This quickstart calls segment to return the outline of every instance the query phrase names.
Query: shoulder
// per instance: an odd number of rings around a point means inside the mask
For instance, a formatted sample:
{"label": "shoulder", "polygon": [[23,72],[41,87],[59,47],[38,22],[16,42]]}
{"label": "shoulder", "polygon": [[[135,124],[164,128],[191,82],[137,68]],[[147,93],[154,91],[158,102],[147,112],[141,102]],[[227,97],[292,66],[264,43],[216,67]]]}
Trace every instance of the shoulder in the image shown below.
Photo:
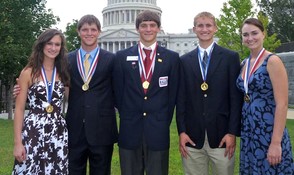
{"label": "shoulder", "polygon": [[32,68],[29,67],[25,67],[21,72],[19,78],[18,83],[23,85],[26,84],[28,85],[31,84],[32,80],[31,78]]}
{"label": "shoulder", "polygon": [[270,52],[267,52],[265,60],[266,59],[268,59],[268,63],[273,63],[282,62],[281,58],[277,55]]}
{"label": "shoulder", "polygon": [[237,55],[239,54],[235,51],[224,47],[217,44],[215,44],[214,49],[216,51],[222,52],[222,53],[230,55]]}
{"label": "shoulder", "polygon": [[32,68],[30,67],[26,67],[21,71],[20,76],[26,76],[29,77],[27,76],[31,77]]}
{"label": "shoulder", "polygon": [[78,50],[73,50],[75,51],[72,51],[68,53],[68,57],[69,61],[74,60],[75,60],[76,56]]}
{"label": "shoulder", "polygon": [[76,50],[69,52],[68,55],[69,57],[76,56],[77,50]]}
{"label": "shoulder", "polygon": [[268,52],[266,57],[267,61],[267,64],[269,68],[274,67],[284,67],[283,63],[280,57],[276,55],[269,52]]}
{"label": "shoulder", "polygon": [[198,58],[197,57],[197,49],[195,49],[191,51],[187,53],[186,53],[180,57],[182,61],[184,61],[192,57]]}
{"label": "shoulder", "polygon": [[116,55],[116,59],[123,59],[127,57],[128,56],[134,56],[138,55],[138,51],[137,48],[139,47],[135,46],[133,46],[131,47],[117,51],[115,55]]}
{"label": "shoulder", "polygon": [[172,55],[178,56],[179,54],[179,53],[169,49],[160,47],[160,48],[164,50],[168,53]]}
{"label": "shoulder", "polygon": [[125,49],[119,50],[115,53],[118,54],[124,54],[129,53],[134,50],[137,49],[137,46],[133,46]]}
{"label": "shoulder", "polygon": [[100,56],[112,58],[114,58],[115,54],[113,53],[100,48],[99,55]]}

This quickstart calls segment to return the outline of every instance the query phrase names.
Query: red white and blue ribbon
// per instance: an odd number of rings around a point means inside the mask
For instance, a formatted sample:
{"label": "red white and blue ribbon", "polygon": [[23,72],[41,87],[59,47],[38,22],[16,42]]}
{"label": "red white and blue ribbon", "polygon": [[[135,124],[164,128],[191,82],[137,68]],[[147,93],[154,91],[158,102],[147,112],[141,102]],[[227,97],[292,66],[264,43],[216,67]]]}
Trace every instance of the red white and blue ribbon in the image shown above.
{"label": "red white and blue ribbon", "polygon": [[139,57],[139,62],[142,72],[143,75],[145,80],[150,80],[147,78],[149,78],[152,71],[153,71],[155,62],[153,61],[155,57],[157,49],[158,44],[156,42],[156,45],[152,55],[151,58],[150,57],[152,63],[150,68],[148,72],[146,72],[143,62],[143,53],[142,46],[140,44],[138,45]]}
{"label": "red white and blue ribbon", "polygon": [[53,71],[51,77],[52,75],[51,81],[51,85],[49,82],[46,76],[45,70],[43,66],[42,65],[41,73],[44,84],[45,82],[46,92],[46,96],[48,104],[49,105],[51,103],[53,90],[54,90],[56,75],[56,67],[54,67]]}
{"label": "red white and blue ribbon", "polygon": [[208,57],[206,68],[204,73],[204,68],[202,64],[201,59],[200,50],[198,46],[198,59],[199,63],[202,76],[203,81],[205,82],[206,80],[208,68],[209,66],[212,53],[212,52],[215,44],[215,42],[210,50]]}
{"label": "red white and blue ribbon", "polygon": [[89,83],[96,69],[99,58],[98,58],[100,50],[99,47],[95,55],[93,62],[90,66],[88,75],[86,76],[83,64],[82,58],[81,49],[78,51],[77,58],[77,63],[79,72],[84,82],[85,83]]}
{"label": "red white and blue ribbon", "polygon": [[244,89],[246,94],[248,93],[248,89],[249,81],[250,77],[256,69],[260,60],[261,59],[263,54],[264,54],[265,50],[266,49],[262,48],[253,64],[252,68],[251,69],[250,71],[250,64],[251,54],[248,59],[247,57],[246,64],[247,65],[245,70],[243,74],[244,84]]}

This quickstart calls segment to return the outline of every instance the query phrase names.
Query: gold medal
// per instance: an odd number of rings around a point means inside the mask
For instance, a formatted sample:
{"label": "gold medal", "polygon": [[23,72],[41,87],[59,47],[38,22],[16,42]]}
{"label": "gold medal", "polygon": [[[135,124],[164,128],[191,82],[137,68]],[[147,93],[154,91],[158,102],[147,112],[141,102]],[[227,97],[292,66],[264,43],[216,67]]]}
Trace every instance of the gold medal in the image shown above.
{"label": "gold medal", "polygon": [[204,81],[201,85],[201,89],[204,91],[206,91],[208,88],[208,84],[205,82]]}
{"label": "gold medal", "polygon": [[142,84],[142,85],[144,89],[148,89],[150,83],[148,81],[144,81]]}
{"label": "gold medal", "polygon": [[50,105],[46,107],[47,114],[48,113],[52,113],[54,108],[52,105]]}
{"label": "gold medal", "polygon": [[86,82],[84,85],[83,83],[82,89],[83,91],[87,91],[89,88],[89,86]]}
{"label": "gold medal", "polygon": [[244,101],[248,103],[250,102],[250,98],[248,94],[247,93],[244,97]]}

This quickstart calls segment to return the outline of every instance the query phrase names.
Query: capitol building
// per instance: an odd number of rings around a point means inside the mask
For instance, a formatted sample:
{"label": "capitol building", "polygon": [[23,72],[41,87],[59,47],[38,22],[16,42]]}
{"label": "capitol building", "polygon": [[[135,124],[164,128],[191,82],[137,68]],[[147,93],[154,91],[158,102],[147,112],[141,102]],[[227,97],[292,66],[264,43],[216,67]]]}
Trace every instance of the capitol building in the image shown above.
{"label": "capitol building", "polygon": [[[127,48],[137,44],[139,39],[139,35],[136,30],[135,24],[136,16],[141,12],[148,9],[156,12],[160,17],[162,13],[162,9],[156,5],[156,0],[108,0],[107,6],[103,9],[102,13],[103,17],[102,32],[99,37],[100,47],[104,49],[114,53],[119,50]],[[157,36],[157,40],[160,45],[169,49],[177,52],[182,55],[194,49],[198,45],[198,40],[195,33],[193,33],[192,29],[186,29],[190,32],[183,34],[173,34],[165,33],[163,28]]]}

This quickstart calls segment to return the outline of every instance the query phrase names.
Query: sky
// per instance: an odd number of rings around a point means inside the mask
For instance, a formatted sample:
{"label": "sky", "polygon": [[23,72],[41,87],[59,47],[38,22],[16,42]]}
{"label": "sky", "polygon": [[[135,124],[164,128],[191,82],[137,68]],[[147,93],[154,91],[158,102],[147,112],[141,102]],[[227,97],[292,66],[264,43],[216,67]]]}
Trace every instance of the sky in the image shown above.
{"label": "sky", "polygon": [[[208,11],[212,13],[215,17],[219,17],[224,2],[226,2],[229,0],[157,0],[157,6],[161,8],[162,12],[161,20],[162,24],[162,29],[167,33],[188,33],[188,29],[193,27],[193,19],[196,14],[203,11]],[[98,17],[102,25],[102,11],[107,5],[107,0],[83,0],[79,1],[67,0],[47,0],[47,4],[46,7],[52,9],[54,15],[59,16],[61,21],[56,27],[64,31],[67,23],[72,23],[74,19],[80,19],[83,15],[88,14],[92,14]]]}

